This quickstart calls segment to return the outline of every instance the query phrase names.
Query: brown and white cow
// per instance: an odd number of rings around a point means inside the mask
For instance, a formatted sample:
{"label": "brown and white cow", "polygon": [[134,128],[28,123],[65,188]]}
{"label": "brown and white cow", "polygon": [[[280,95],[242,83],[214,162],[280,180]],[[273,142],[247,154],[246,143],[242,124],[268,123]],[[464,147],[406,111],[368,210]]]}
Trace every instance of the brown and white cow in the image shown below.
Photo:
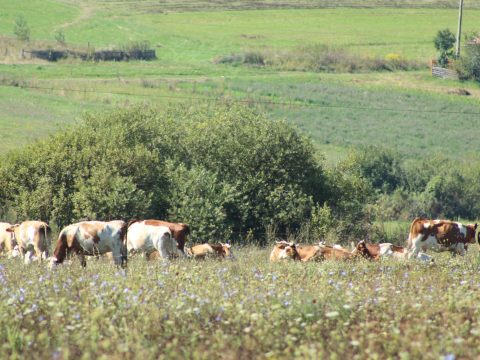
{"label": "brown and white cow", "polygon": [[178,256],[186,256],[181,250],[177,248],[177,244],[168,226],[147,225],[145,221],[129,223],[127,235],[127,248],[129,252],[144,252],[149,260],[156,256],[151,253],[158,252],[159,258],[166,259]]}
{"label": "brown and white cow", "polygon": [[51,241],[51,229],[47,223],[40,221],[25,221],[21,223],[13,225],[5,230],[13,234],[13,239],[16,243],[18,247],[18,250],[23,257],[26,264],[30,263],[34,259],[45,259],[48,257],[48,253]]}
{"label": "brown and white cow", "polygon": [[283,260],[300,260],[300,258],[295,245],[293,242],[289,242],[282,240],[284,241],[277,241],[275,245],[270,254],[270,262],[277,262]]}
{"label": "brown and white cow", "polygon": [[79,256],[82,266],[86,267],[86,261],[85,256],[93,256],[102,255],[112,251],[114,263],[123,267],[127,266],[127,256],[126,239],[127,223],[120,220],[108,221],[110,222],[94,221],[85,221],[69,225],[62,230],[59,235],[52,260],[52,265],[61,264],[69,254],[74,253]]}
{"label": "brown and white cow", "polygon": [[190,230],[188,224],[166,222],[166,221],[150,219],[151,220],[135,221],[130,222],[130,224],[134,223],[142,223],[146,225],[157,226],[165,226],[169,228],[173,237],[177,243],[177,248],[183,252],[184,252],[184,246],[187,240],[187,236],[190,234]]}
{"label": "brown and white cow", "polygon": [[16,245],[16,241],[15,241],[13,232],[10,232],[6,230],[10,228],[11,228],[13,224],[2,222],[0,224],[0,252],[6,254],[10,259],[10,257],[14,257],[14,249]]}
{"label": "brown and white cow", "polygon": [[231,249],[231,245],[226,243],[211,244],[205,243],[207,244],[202,244],[196,245],[190,248],[186,248],[186,254],[191,257],[195,259],[204,259],[207,257],[223,258],[230,259],[234,259],[233,253]]}
{"label": "brown and white cow", "polygon": [[425,251],[431,249],[438,252],[445,251],[450,251],[453,255],[458,254],[464,257],[469,244],[475,243],[477,224],[469,224],[465,225],[459,222],[455,222],[447,220],[431,220],[420,218],[415,218],[411,224],[408,239],[409,257],[417,257],[421,250]]}
{"label": "brown and white cow", "polygon": [[[384,258],[392,258],[400,260],[408,260],[408,252],[407,248],[406,248],[389,243],[379,243],[381,244],[368,243],[364,241],[360,241],[357,247],[363,243],[366,249],[367,250],[363,252],[363,256],[368,259],[374,260],[378,260]],[[432,262],[433,260],[430,256],[424,253],[418,253],[417,259],[424,262]],[[356,249],[351,253],[356,254],[358,250]]]}
{"label": "brown and white cow", "polygon": [[358,245],[356,255],[343,248],[336,247],[323,244],[315,245],[298,245],[291,242],[282,241],[276,243],[276,244],[270,255],[270,261],[274,262],[283,259],[287,259],[298,260],[304,262],[312,261],[335,260],[346,260],[353,259],[358,255],[364,255],[364,250],[362,245]]}

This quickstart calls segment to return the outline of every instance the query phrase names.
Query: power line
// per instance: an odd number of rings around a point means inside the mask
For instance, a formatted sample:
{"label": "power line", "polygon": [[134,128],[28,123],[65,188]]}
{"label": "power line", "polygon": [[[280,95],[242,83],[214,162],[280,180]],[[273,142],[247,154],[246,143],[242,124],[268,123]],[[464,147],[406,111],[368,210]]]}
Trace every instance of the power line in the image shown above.
{"label": "power line", "polygon": [[[208,97],[175,95],[155,94],[142,94],[127,92],[118,92],[82,89],[69,89],[20,85],[19,88],[41,90],[65,92],[89,93],[115,95],[130,96],[154,98],[161,98],[183,100],[214,101],[219,101],[224,100],[237,103],[251,104],[252,103],[256,104],[275,105],[293,107],[303,107],[340,109],[372,111],[401,112],[430,113],[441,114],[475,115],[480,115],[480,112],[468,112],[456,111],[434,110],[399,108],[368,107],[366,106],[353,106],[333,105],[314,103],[308,103],[279,101],[259,100],[250,98],[246,99],[239,99],[215,97]],[[1,86],[9,86],[7,85],[0,85]]]}

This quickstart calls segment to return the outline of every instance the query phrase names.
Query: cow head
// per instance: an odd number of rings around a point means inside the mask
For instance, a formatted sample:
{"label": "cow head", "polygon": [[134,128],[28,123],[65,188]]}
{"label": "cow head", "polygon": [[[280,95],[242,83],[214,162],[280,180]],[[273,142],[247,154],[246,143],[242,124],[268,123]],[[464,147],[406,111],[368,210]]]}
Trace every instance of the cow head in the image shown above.
{"label": "cow head", "polygon": [[287,259],[300,260],[300,256],[297,250],[296,245],[295,243],[291,242],[283,241],[279,241],[281,242],[276,242],[276,249],[278,249],[278,258],[279,260],[283,259]]}
{"label": "cow head", "polygon": [[373,254],[371,254],[370,250],[369,252],[366,242],[363,240],[357,244],[355,248],[352,252],[352,255],[356,256],[359,255],[365,258],[366,259],[373,259],[375,258]]}
{"label": "cow head", "polygon": [[227,243],[220,243],[220,244],[222,247],[222,256],[226,258],[232,259],[236,259],[235,258],[232,251],[231,250],[231,245]]}
{"label": "cow head", "polygon": [[478,225],[477,223],[474,224],[468,224],[464,227],[466,227],[467,234],[466,232],[466,237],[465,246],[466,244],[467,243],[475,243],[476,240],[480,245],[480,232],[478,235],[476,232]]}
{"label": "cow head", "polygon": [[6,229],[5,230],[10,233],[11,233],[11,240],[13,241],[17,241],[17,237],[16,233],[18,230],[20,226],[20,224],[16,224]]}

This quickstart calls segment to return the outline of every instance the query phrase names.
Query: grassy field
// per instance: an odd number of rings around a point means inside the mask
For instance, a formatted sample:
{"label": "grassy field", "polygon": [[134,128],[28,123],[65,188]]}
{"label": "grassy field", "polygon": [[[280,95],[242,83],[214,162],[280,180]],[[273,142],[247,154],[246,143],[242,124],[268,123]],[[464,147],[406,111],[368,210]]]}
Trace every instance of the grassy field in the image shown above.
{"label": "grassy field", "polygon": [[447,254],[436,255],[436,264],[387,262],[373,263],[363,261],[347,263],[291,263],[269,264],[268,250],[245,248],[236,250],[237,261],[173,261],[167,264],[135,258],[130,261],[127,275],[102,259],[90,261],[84,271],[77,262],[70,266],[61,266],[52,272],[42,263],[25,267],[19,260],[0,260],[1,303],[0,322],[2,328],[0,353],[3,358],[145,358],[234,359],[257,358],[281,359],[300,358],[399,358],[403,359],[476,358],[480,355],[480,313],[477,305],[480,300],[479,264],[477,250],[472,248],[466,258],[452,258]]}
{"label": "grassy field", "polygon": [[[0,143],[0,153],[45,136],[62,126],[73,123],[83,112],[146,101],[161,107],[168,102],[235,100],[258,106],[276,118],[287,118],[311,136],[321,150],[333,161],[343,156],[351,145],[366,143],[387,143],[405,153],[406,157],[417,157],[439,152],[459,159],[478,152],[477,136],[480,90],[479,84],[444,81],[430,78],[427,70],[411,72],[352,74],[321,74],[309,72],[283,71],[268,67],[219,65],[213,61],[216,57],[258,49],[292,50],[298,46],[317,43],[343,47],[359,56],[383,56],[392,53],[423,62],[435,55],[432,39],[438,29],[456,26],[457,12],[452,2],[426,1],[420,5],[426,8],[408,8],[410,2],[368,1],[335,2],[340,8],[331,8],[323,1],[281,2],[261,1],[253,3],[248,1],[218,2],[205,8],[203,1],[185,2],[169,0],[161,3],[150,1],[0,1],[0,35],[0,89],[0,127],[8,139]],[[62,29],[69,45],[99,47],[124,44],[129,41],[148,40],[157,51],[158,60],[150,62],[110,63],[85,63],[69,60],[54,64],[19,58],[21,45],[12,39],[14,19],[20,14],[24,15],[31,29],[32,39],[30,47],[52,45],[55,32]],[[465,10],[464,31],[476,30],[477,2],[472,2]],[[460,87],[473,93],[469,98],[448,93]]]}

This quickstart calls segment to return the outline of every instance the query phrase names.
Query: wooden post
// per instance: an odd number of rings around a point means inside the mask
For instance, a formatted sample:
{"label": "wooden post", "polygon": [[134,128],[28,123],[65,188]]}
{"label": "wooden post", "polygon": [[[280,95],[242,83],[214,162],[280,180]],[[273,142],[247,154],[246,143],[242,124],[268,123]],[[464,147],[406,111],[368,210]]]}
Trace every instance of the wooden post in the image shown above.
{"label": "wooden post", "polygon": [[459,0],[459,14],[458,25],[456,41],[456,50],[455,54],[456,58],[459,58],[460,54],[461,33],[462,27],[463,6],[463,0]]}

